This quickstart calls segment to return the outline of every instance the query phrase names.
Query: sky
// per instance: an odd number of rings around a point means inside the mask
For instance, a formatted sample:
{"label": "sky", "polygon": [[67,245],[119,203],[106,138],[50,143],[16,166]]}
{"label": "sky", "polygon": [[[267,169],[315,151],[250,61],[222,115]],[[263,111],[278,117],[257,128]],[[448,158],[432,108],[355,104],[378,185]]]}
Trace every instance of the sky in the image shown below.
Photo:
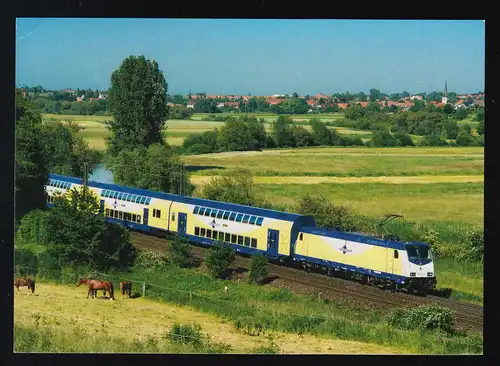
{"label": "sky", "polygon": [[300,20],[266,19],[175,19],[77,18],[18,18],[16,24],[16,85],[41,85],[47,89],[79,88],[105,90],[109,88],[111,75],[129,55],[141,55],[157,61],[167,81],[169,94],[182,94],[204,92],[208,94],[245,95],[300,94],[366,93],[373,88],[389,94],[407,91],[413,94],[423,92],[442,91],[447,79],[448,90],[460,93],[472,93],[484,90],[485,70],[485,23],[481,20]]}

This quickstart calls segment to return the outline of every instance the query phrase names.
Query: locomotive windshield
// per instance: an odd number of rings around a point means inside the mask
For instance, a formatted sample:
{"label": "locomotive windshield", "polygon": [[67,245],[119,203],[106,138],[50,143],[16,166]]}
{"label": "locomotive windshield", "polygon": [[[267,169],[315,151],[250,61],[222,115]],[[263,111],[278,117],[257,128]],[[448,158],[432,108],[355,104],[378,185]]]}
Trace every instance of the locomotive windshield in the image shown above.
{"label": "locomotive windshield", "polygon": [[430,253],[429,247],[426,246],[408,245],[406,247],[408,255],[409,260],[416,259],[432,259],[431,252]]}

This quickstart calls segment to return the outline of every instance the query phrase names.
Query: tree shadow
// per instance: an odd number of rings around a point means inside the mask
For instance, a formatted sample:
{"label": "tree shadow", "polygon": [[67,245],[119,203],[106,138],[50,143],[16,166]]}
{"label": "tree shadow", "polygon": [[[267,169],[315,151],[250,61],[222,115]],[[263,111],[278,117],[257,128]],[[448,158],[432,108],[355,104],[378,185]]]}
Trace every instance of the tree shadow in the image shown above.
{"label": "tree shadow", "polygon": [[449,298],[451,295],[453,290],[450,288],[442,288],[438,289],[433,289],[429,290],[428,294],[433,295],[439,297]]}
{"label": "tree shadow", "polygon": [[260,284],[265,285],[272,283],[273,281],[279,278],[279,276],[278,276],[272,275],[274,276],[269,276],[265,278],[261,281],[260,280]]}
{"label": "tree shadow", "polygon": [[205,166],[191,165],[189,166],[185,166],[184,169],[189,172],[193,172],[205,170],[219,170],[226,169],[225,167],[221,166]]}
{"label": "tree shadow", "polygon": [[142,297],[142,294],[137,292],[135,293],[134,293],[129,297],[132,299],[134,299]]}

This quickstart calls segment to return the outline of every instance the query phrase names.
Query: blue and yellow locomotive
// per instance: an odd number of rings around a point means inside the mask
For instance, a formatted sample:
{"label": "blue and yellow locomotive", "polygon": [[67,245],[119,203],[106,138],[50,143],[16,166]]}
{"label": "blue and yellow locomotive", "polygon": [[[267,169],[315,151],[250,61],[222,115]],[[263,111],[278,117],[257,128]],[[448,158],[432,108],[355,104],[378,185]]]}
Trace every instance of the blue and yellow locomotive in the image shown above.
{"label": "blue and yellow locomotive", "polygon": [[[262,252],[270,259],[288,263],[295,263],[322,268],[329,273],[342,272],[366,282],[386,287],[415,290],[423,293],[437,285],[430,246],[424,243],[387,240],[362,234],[329,230],[316,227],[314,219],[309,216],[235,204],[202,199],[90,181],[87,186],[99,199],[101,211],[108,220],[144,232],[156,232],[161,231],[174,233],[195,243],[210,245],[217,241],[222,241],[228,244],[238,253],[251,254]],[[46,189],[48,196],[48,206],[52,205],[52,197],[58,192],[63,194],[70,189],[83,186],[83,179],[51,174]]]}

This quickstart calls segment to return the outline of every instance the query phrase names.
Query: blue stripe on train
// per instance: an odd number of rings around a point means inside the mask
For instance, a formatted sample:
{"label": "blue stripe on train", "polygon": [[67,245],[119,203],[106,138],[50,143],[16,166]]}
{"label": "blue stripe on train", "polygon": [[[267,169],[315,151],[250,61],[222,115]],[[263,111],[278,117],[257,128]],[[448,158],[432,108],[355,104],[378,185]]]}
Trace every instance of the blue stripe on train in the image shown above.
{"label": "blue stripe on train", "polygon": [[404,276],[397,275],[385,272],[377,273],[375,271],[359,267],[349,265],[332,261],[322,260],[306,256],[299,255],[295,254],[293,260],[296,261],[300,261],[312,263],[331,268],[336,268],[361,274],[384,279],[389,279],[397,282],[403,284],[408,278]]}

